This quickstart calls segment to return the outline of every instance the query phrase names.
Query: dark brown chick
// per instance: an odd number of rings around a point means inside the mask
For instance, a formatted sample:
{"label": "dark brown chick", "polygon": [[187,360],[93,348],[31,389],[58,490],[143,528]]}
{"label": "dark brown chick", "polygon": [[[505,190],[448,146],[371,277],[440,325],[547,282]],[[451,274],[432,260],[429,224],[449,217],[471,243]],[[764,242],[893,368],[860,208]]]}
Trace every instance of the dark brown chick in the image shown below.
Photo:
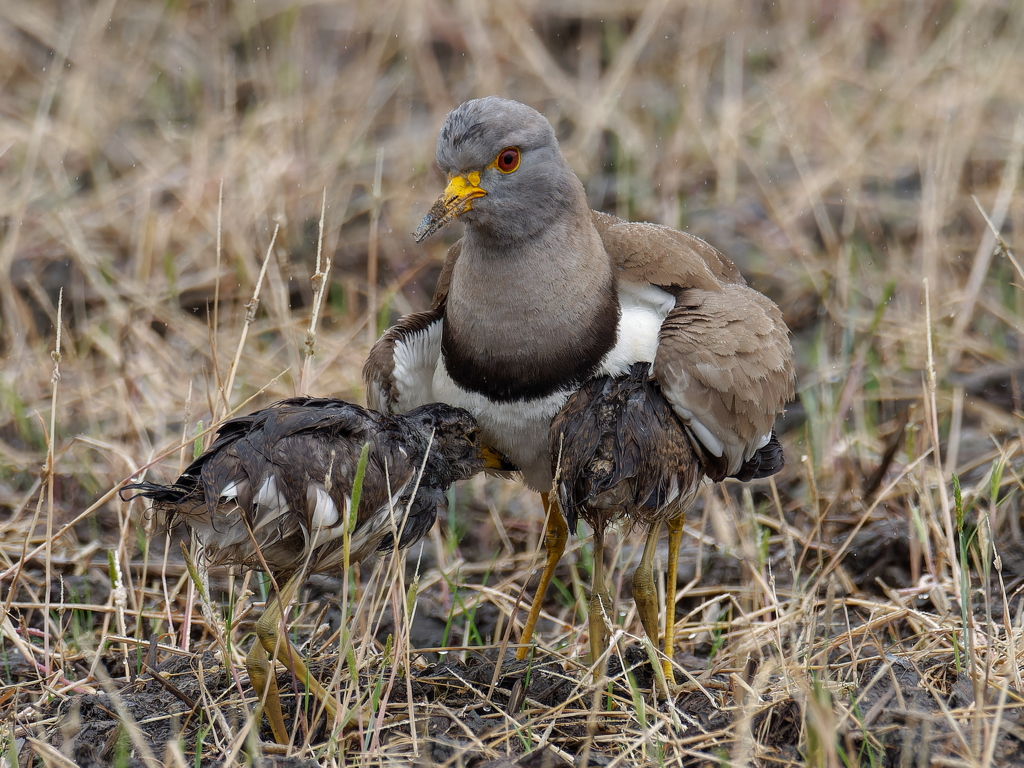
{"label": "dark brown chick", "polygon": [[[257,639],[246,661],[255,690],[267,700],[266,709],[276,740],[289,741],[266,654],[278,657],[323,703],[330,724],[336,718],[334,700],[308,673],[298,653],[281,632],[283,612],[307,573],[341,571],[346,560],[344,549],[346,522],[349,526],[348,562],[356,562],[375,552],[411,546],[430,529],[450,484],[488,469],[508,472],[514,467],[480,441],[477,423],[466,410],[438,403],[422,406],[401,415],[386,415],[335,399],[293,398],[223,423],[212,446],[192,463],[173,485],[138,482],[122,489],[150,499],[169,527],[182,523],[194,530],[208,562],[268,569],[281,589],[257,623]],[[358,508],[351,522],[353,486],[363,445],[369,445]]]}
{"label": "dark brown chick", "polygon": [[[673,680],[671,662],[674,637],[674,594],[683,520],[713,462],[706,461],[698,445],[650,375],[650,363],[634,363],[626,375],[593,379],[571,396],[552,423],[550,442],[557,499],[571,531],[581,517],[594,529],[594,570],[590,612],[591,650],[593,660],[599,659],[607,644],[608,612],[611,605],[604,574],[603,541],[607,525],[620,521],[648,532],[642,560],[633,577],[633,595],[644,630],[654,642],[658,637],[658,606],[653,569],[654,554],[663,521],[669,528],[668,606],[666,611],[664,668],[668,682]],[[745,479],[768,476],[781,469],[783,456],[775,436],[740,469]]]}

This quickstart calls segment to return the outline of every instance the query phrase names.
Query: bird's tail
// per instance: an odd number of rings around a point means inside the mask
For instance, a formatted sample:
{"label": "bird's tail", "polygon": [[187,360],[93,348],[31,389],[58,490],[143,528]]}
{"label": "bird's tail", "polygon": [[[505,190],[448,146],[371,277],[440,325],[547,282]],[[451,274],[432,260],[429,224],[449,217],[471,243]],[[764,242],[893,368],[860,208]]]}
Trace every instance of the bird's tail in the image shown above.
{"label": "bird's tail", "polygon": [[176,483],[168,485],[147,482],[128,483],[119,490],[119,497],[126,502],[139,497],[150,500],[151,504],[147,514],[155,515],[161,530],[168,531],[174,528],[182,521],[192,516],[206,511],[206,501],[200,485],[196,478],[184,474]]}
{"label": "bird's tail", "polygon": [[[167,485],[148,482],[138,482],[124,485],[119,491],[119,497],[126,502],[139,497],[151,500],[154,505],[169,504],[178,505],[185,501],[196,492],[197,488],[195,484],[178,483]],[[126,495],[126,492],[135,492],[134,495]]]}
{"label": "bird's tail", "polygon": [[781,471],[785,464],[785,456],[781,445],[775,432],[773,430],[769,442],[760,449],[748,460],[743,464],[738,472],[731,476],[743,481],[766,478]]}

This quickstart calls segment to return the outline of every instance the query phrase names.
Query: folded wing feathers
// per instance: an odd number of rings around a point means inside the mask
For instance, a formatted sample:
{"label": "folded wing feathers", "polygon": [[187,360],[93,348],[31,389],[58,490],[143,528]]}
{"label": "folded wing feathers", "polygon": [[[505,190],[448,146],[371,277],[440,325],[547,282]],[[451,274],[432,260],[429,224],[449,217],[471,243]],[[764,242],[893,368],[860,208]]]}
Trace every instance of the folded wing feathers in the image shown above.
{"label": "folded wing feathers", "polygon": [[781,312],[768,298],[744,285],[726,283],[719,292],[689,289],[679,290],[676,306],[662,326],[654,371],[666,397],[687,420],[700,441],[717,456],[723,455],[700,434],[706,430],[723,446],[730,474],[739,471],[741,465],[764,445],[777,416],[793,395],[792,350]]}
{"label": "folded wing feathers", "polygon": [[715,291],[724,283],[744,284],[744,279],[733,263],[709,244],[697,237],[672,228],[650,223],[627,222],[611,215],[594,211],[593,216],[594,222],[612,262],[621,272],[629,274],[633,280],[646,282],[659,286],[695,287]]}

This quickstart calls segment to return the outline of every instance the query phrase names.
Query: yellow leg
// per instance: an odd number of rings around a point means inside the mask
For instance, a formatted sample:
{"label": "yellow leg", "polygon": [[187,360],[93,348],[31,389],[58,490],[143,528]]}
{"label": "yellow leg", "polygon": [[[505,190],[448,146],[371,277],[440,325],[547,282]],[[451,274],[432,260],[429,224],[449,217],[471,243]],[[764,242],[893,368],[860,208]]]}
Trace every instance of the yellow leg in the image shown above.
{"label": "yellow leg", "polygon": [[678,574],[678,560],[682,537],[685,517],[681,515],[669,521],[667,525],[669,533],[668,544],[668,571],[666,583],[665,639],[664,650],[666,658],[663,663],[665,672],[665,676],[670,686],[674,684],[674,675],[671,661],[674,656],[675,604],[676,587]]}
{"label": "yellow leg", "polygon": [[546,534],[544,540],[544,546],[546,550],[546,560],[524,628],[520,646],[515,657],[520,661],[526,657],[547,589],[554,573],[556,567],[564,552],[569,533],[567,524],[557,504],[551,501],[548,493],[541,493],[542,501],[546,511]]}
{"label": "yellow leg", "polygon": [[256,722],[260,722],[264,713],[267,715],[275,741],[280,744],[287,744],[289,740],[289,733],[284,721],[275,675],[273,673],[266,650],[258,637],[254,642],[246,658],[246,666],[252,686],[257,695]]}
{"label": "yellow leg", "polygon": [[[593,580],[589,610],[591,664],[596,663],[603,655],[607,646],[609,630],[609,620],[611,609],[611,598],[608,592],[605,576],[603,531],[595,529],[593,549]],[[601,674],[595,669],[595,678],[601,678]]]}
{"label": "yellow leg", "polygon": [[[290,579],[278,594],[271,599],[256,625],[257,641],[271,658],[278,658],[293,675],[306,686],[307,690],[323,705],[329,725],[336,720],[337,709],[332,696],[310,673],[299,653],[282,631],[285,606],[290,603],[302,582],[302,573],[298,572]],[[283,728],[283,718],[274,682],[272,690],[277,712],[271,711],[271,691],[267,692],[266,709],[275,738],[280,743],[288,743],[288,734]],[[258,665],[260,659],[251,650],[249,656],[254,658],[254,664]],[[272,668],[268,677],[273,680]],[[284,733],[277,733],[280,727]]]}
{"label": "yellow leg", "polygon": [[659,637],[659,607],[655,582],[653,564],[661,527],[661,522],[655,522],[650,528],[641,560],[632,577],[633,596],[641,622],[649,639],[656,645]]}

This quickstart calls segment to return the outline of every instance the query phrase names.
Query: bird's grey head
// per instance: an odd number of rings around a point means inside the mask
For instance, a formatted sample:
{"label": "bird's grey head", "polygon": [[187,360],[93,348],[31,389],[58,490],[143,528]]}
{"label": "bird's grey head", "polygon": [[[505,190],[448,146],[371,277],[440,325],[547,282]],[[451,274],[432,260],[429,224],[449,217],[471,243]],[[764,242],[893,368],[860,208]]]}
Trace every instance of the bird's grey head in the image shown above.
{"label": "bird's grey head", "polygon": [[448,187],[421,224],[415,235],[419,242],[458,216],[481,237],[507,241],[529,238],[546,229],[563,211],[574,208],[585,195],[582,186],[561,153],[553,128],[546,118],[536,110],[518,102],[493,96],[466,102],[449,113],[439,134],[436,153],[437,164],[449,180]]}
{"label": "bird's grey head", "polygon": [[449,174],[478,169],[494,161],[497,151],[507,146],[517,146],[522,151],[536,150],[544,147],[557,148],[557,142],[553,129],[547,119],[537,110],[516,101],[491,96],[466,102],[449,112],[438,136],[436,160],[441,170]]}

